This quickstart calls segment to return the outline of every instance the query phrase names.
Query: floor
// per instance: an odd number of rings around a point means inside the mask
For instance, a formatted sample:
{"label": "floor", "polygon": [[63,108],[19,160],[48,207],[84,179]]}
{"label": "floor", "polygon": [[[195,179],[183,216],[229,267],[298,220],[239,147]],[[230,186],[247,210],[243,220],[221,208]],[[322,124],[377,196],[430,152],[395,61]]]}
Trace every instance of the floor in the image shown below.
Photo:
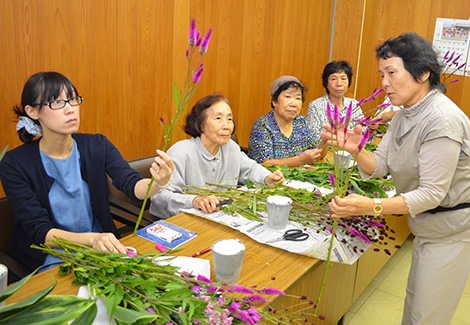
{"label": "floor", "polygon": [[[401,321],[403,309],[407,278],[411,263],[412,247],[412,234],[403,244],[401,249],[396,252],[352,306],[344,316],[343,321],[343,325],[398,325]],[[465,290],[453,319],[451,325],[470,325],[470,278],[467,282]]]}

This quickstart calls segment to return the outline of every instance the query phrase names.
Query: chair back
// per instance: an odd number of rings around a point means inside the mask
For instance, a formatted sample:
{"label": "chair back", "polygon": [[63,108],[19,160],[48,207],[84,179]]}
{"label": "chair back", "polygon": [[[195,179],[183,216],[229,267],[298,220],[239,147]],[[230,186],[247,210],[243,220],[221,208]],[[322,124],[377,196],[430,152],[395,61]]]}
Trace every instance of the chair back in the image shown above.
{"label": "chair back", "polygon": [[11,243],[14,224],[14,218],[13,211],[9,202],[7,198],[3,197],[4,198],[0,198],[0,262],[8,267],[8,285],[19,280],[29,274],[31,271],[17,260],[11,256]]}

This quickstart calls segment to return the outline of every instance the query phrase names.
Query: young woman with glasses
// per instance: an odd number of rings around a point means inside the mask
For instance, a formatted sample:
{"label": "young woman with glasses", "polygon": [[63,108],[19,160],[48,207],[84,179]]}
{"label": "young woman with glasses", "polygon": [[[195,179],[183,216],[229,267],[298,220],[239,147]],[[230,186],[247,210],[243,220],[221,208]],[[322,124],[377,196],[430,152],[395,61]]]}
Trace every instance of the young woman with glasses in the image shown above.
{"label": "young woman with glasses", "polygon": [[[111,177],[115,186],[133,200],[142,200],[145,195],[150,179],[145,179],[128,165],[114,145],[104,135],[77,133],[80,123],[80,105],[83,101],[74,85],[62,74],[55,72],[42,72],[34,75],[27,81],[22,92],[21,107],[15,106],[14,111],[18,117],[17,130],[21,139],[25,144],[6,153],[0,164],[0,175],[4,189],[14,211],[15,223],[12,241],[12,255],[32,269],[42,266],[44,270],[62,262],[60,259],[31,248],[31,244],[46,244],[55,247],[51,241],[58,237],[74,241],[105,252],[113,252],[126,253],[125,248],[118,240],[119,235],[111,215],[109,207],[106,174]],[[150,168],[157,185],[152,187],[149,196],[157,193],[165,184],[169,183],[174,166],[172,161],[164,152],[157,150],[158,155]]]}

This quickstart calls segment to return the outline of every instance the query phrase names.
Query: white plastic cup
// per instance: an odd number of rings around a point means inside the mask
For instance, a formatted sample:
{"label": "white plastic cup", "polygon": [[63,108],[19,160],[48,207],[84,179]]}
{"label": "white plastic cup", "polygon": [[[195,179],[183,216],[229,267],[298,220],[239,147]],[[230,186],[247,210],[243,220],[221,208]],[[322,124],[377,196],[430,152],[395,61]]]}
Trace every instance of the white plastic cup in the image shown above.
{"label": "white plastic cup", "polygon": [[292,199],[288,197],[284,196],[275,195],[267,197],[268,226],[273,229],[282,229],[286,228],[288,221],[289,216],[292,205]]}
{"label": "white plastic cup", "polygon": [[334,156],[335,164],[338,165],[339,168],[348,168],[350,164],[352,158],[351,154],[346,151],[342,150],[335,150],[334,152]]}
{"label": "white plastic cup", "polygon": [[212,248],[213,261],[216,279],[216,281],[231,284],[236,283],[239,279],[243,262],[244,254],[246,248],[244,244],[237,239],[223,239],[213,243]]}
{"label": "white plastic cup", "polygon": [[[8,268],[5,265],[1,264],[0,265],[0,293],[4,293],[6,291],[7,287],[8,272]],[[4,301],[0,303],[0,307],[4,306],[5,305],[5,301]]]}

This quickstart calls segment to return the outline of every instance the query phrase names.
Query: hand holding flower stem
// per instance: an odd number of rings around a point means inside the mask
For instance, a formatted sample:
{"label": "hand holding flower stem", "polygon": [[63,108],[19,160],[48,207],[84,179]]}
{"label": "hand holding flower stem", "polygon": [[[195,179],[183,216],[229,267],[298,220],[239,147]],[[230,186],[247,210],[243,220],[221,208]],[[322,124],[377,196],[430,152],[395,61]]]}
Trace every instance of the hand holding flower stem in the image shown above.
{"label": "hand holding flower stem", "polygon": [[[183,88],[179,90],[176,82],[174,80],[174,96],[176,111],[171,121],[170,125],[166,125],[164,119],[160,117],[159,121],[163,127],[165,132],[164,138],[165,142],[162,150],[166,150],[171,140],[171,135],[175,125],[185,111],[190,99],[198,88],[204,68],[201,62],[202,56],[206,53],[211,37],[213,28],[210,28],[209,30],[202,40],[199,38],[200,32],[196,30],[195,20],[193,19],[191,22],[189,30],[189,46],[186,51],[187,65],[188,63],[186,77]],[[143,215],[150,190],[154,182],[154,178],[152,177],[150,182],[134,229],[133,234],[135,236]],[[199,48],[199,58],[196,64],[193,67],[191,63],[194,52]]]}

